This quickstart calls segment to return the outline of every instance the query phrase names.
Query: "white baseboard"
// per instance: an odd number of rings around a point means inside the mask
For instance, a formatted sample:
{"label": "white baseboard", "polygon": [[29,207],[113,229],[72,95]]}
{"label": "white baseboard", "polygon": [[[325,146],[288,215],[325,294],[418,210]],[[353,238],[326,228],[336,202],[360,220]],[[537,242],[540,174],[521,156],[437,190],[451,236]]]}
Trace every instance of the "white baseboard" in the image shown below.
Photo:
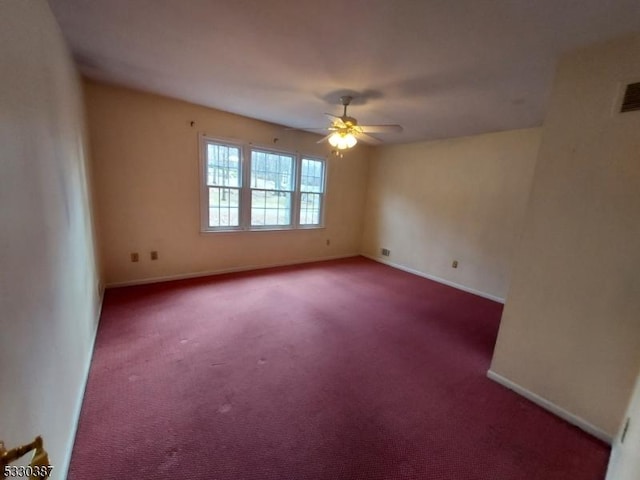
{"label": "white baseboard", "polygon": [[122,287],[157,283],[176,280],[179,280],[239,272],[287,266],[326,261],[359,256],[359,253],[346,254],[306,259],[301,259],[292,261],[258,265],[251,265],[221,269],[180,274],[134,280],[129,281],[108,283],[105,288]]}
{"label": "white baseboard", "polygon": [[613,443],[613,437],[599,428],[591,424],[585,420],[567,411],[548,400],[536,394],[517,384],[497,373],[489,369],[487,373],[488,378],[511,390],[536,404],[541,407],[599,439],[609,444]]}
{"label": "white baseboard", "polygon": [[504,304],[506,299],[488,293],[482,292],[472,288],[423,272],[374,256],[362,253],[360,255],[375,261],[422,277],[466,292]]}
{"label": "white baseboard", "polygon": [[104,295],[104,289],[100,288],[96,316],[97,314],[96,324],[92,336],[88,359],[85,369],[83,383],[79,390],[74,409],[74,421],[71,427],[72,433],[66,451],[66,455],[58,471],[63,473],[59,478],[63,479],[67,478],[76,437],[85,393],[94,351],[96,338],[101,315]]}

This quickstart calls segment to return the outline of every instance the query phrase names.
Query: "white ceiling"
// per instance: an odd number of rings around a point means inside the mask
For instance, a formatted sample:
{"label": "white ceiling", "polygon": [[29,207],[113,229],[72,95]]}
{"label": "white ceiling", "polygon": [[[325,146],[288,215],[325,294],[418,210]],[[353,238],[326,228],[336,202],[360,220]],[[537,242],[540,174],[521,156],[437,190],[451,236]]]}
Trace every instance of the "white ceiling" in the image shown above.
{"label": "white ceiling", "polygon": [[50,0],[51,5],[83,73],[91,78],[156,93],[292,127],[325,126],[328,122],[323,112],[340,113],[339,96],[348,92],[357,97],[349,113],[365,124],[398,123],[404,126],[404,133],[379,135],[387,144],[460,136],[541,125],[557,59],[563,52],[625,34],[640,32],[640,0],[181,0]]}

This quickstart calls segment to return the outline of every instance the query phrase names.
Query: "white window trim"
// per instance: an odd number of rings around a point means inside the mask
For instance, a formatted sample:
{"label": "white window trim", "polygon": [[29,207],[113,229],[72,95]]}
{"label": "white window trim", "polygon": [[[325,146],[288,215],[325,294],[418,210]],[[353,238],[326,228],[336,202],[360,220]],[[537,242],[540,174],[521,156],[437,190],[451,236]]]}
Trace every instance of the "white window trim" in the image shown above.
{"label": "white window trim", "polygon": [[[199,202],[200,214],[200,234],[211,234],[243,232],[288,231],[321,229],[325,228],[325,204],[327,195],[328,161],[327,157],[309,155],[277,149],[267,146],[263,146],[237,140],[210,136],[201,132],[198,136],[200,196]],[[294,189],[291,193],[291,224],[285,225],[251,226],[251,220],[251,150],[270,152],[294,157]],[[206,176],[207,159],[205,146],[209,142],[235,147],[239,149],[241,158],[240,171],[242,182],[240,187],[239,210],[239,226],[229,226],[213,227],[209,226],[209,194]],[[321,192],[321,200],[318,224],[304,225],[299,225],[301,194],[300,188],[302,159],[321,161],[323,165],[323,192]]]}
{"label": "white window trim", "polygon": [[298,169],[297,173],[296,186],[301,185],[302,168],[301,167],[303,159],[312,160],[318,160],[323,162],[323,176],[322,180],[323,184],[323,190],[320,194],[321,198],[319,217],[319,224],[299,225],[301,194],[303,193],[319,193],[317,192],[302,192],[298,187],[295,192],[296,196],[296,210],[295,212],[297,229],[303,230],[308,229],[324,228],[325,222],[325,204],[327,193],[327,174],[328,162],[326,158],[320,158],[315,156],[303,155],[298,155],[297,164]]}
{"label": "white window trim", "polygon": [[[199,134],[199,160],[200,203],[200,227],[201,233],[219,232],[226,231],[243,231],[242,206],[244,192],[245,172],[245,150],[244,145],[236,140],[217,138],[211,137],[204,134]],[[207,184],[207,167],[205,146],[209,142],[239,148],[241,160],[240,165],[240,175],[241,179],[240,194],[239,225],[240,226],[209,227],[209,210],[208,206],[209,198],[209,187]]]}
{"label": "white window trim", "polygon": [[[246,225],[246,229],[251,231],[270,230],[291,230],[296,228],[297,222],[297,217],[296,213],[297,209],[295,196],[297,196],[299,168],[299,162],[298,154],[268,147],[260,147],[255,145],[249,144],[246,160],[248,165],[247,172],[247,185],[249,200],[249,207],[246,208],[249,216],[248,221]],[[267,189],[253,189],[250,184],[251,176],[251,154],[253,150],[257,151],[276,154],[285,156],[289,156],[293,158],[293,173],[294,189],[290,191],[291,197],[291,202],[290,223],[287,225],[265,225],[251,226],[251,192],[254,190],[263,190],[270,191]]]}

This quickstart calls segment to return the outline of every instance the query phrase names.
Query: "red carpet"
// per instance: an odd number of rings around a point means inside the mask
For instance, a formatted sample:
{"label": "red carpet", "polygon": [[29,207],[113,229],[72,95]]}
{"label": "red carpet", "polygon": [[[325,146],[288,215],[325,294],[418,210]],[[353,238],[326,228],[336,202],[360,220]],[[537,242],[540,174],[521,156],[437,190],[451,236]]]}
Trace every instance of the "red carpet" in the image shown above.
{"label": "red carpet", "polygon": [[501,313],[502,305],[362,258],[343,260],[107,291],[69,476],[73,480],[111,479],[320,480],[349,479],[518,480],[603,480],[609,447],[486,378]]}

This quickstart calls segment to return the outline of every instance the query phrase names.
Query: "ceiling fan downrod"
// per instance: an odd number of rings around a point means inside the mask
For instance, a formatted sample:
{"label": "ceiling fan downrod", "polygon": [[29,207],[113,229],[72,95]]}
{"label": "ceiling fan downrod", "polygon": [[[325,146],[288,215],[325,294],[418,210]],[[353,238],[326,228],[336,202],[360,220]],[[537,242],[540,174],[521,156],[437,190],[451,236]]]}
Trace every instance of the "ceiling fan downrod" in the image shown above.
{"label": "ceiling fan downrod", "polygon": [[340,99],[342,104],[344,108],[343,115],[343,117],[347,117],[347,108],[350,104],[353,98],[354,97],[350,96],[346,95],[347,96],[341,96]]}

